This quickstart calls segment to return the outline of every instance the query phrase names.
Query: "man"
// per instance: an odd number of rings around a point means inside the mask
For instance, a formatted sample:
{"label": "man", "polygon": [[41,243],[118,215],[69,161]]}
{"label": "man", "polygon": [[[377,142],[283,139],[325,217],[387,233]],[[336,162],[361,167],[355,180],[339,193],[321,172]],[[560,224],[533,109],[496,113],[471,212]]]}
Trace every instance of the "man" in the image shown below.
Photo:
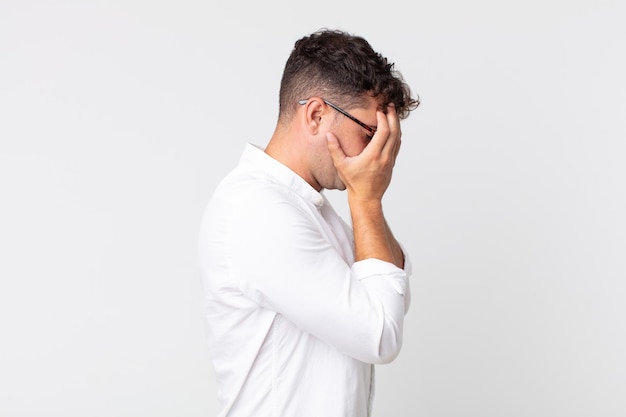
{"label": "man", "polygon": [[[374,364],[388,363],[398,355],[402,342],[403,320],[409,305],[410,262],[385,221],[381,200],[389,184],[400,145],[400,120],[406,118],[419,102],[387,59],[374,51],[365,39],[339,31],[321,30],[297,41],[285,67],[280,88],[279,118],[274,132],[264,151],[248,143],[237,167],[220,183],[206,209],[200,233],[199,252],[205,299],[209,347],[219,388],[220,416],[325,417],[370,416],[373,398]],[[342,221],[321,192],[325,189],[347,190],[352,228]]]}

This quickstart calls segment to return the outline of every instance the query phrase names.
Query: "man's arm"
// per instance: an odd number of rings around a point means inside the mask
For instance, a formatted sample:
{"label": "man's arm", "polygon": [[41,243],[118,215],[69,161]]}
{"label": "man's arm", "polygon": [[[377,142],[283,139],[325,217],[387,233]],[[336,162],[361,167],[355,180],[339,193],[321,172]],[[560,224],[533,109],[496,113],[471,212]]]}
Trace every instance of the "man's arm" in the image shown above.
{"label": "man's arm", "polygon": [[346,186],[352,221],[355,244],[355,261],[374,258],[392,263],[402,269],[404,265],[404,256],[399,244],[394,237],[383,215],[382,198],[390,182],[393,168],[400,146],[401,133],[399,120],[394,106],[390,104],[386,114],[381,111],[377,112],[378,125],[376,133],[370,143],[360,155],[353,157],[347,157],[341,148],[335,136],[329,133],[328,142],[329,150],[341,179]]}
{"label": "man's arm", "polygon": [[375,258],[392,263],[400,268],[404,268],[404,255],[398,243],[392,233],[384,217],[382,207],[382,203],[378,201],[367,203],[356,202],[349,197],[349,203],[351,212],[355,245],[355,261],[371,258]]}
{"label": "man's arm", "polygon": [[[368,363],[386,363],[394,359],[399,352],[402,341],[403,318],[406,313],[408,292],[407,273],[390,263],[372,258],[349,264],[329,239],[315,219],[319,214],[314,206],[303,205],[300,198],[277,187],[272,182],[248,181],[243,184],[227,189],[206,214],[202,234],[205,238],[202,248],[207,276],[222,276],[224,293],[230,302],[237,303],[238,290],[267,310],[279,313],[300,329],[315,336],[347,355]],[[224,262],[226,258],[237,262]]]}

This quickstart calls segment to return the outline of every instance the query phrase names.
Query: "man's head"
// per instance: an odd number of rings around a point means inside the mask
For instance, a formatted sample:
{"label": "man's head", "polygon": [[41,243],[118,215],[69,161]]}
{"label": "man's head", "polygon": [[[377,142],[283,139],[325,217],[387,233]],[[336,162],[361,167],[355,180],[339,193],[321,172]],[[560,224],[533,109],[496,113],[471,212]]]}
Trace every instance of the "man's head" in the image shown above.
{"label": "man's head", "polygon": [[[278,124],[265,152],[289,167],[317,189],[345,189],[330,153],[327,140],[329,136],[335,137],[343,153],[349,157],[360,155],[373,138],[379,122],[380,112],[386,113],[390,105],[394,105],[393,118],[404,119],[418,106],[419,100],[412,98],[410,89],[401,76],[385,58],[375,51],[365,39],[337,30],[322,30],[297,40],[286,63],[280,87],[280,102]],[[400,135],[398,125],[397,140]]]}
{"label": "man's head", "polygon": [[296,111],[300,101],[314,96],[323,98],[343,109],[349,110],[356,107],[366,107],[370,97],[375,99],[380,109],[385,109],[389,103],[394,103],[398,114],[401,119],[408,117],[409,113],[418,106],[420,100],[412,98],[410,89],[401,76],[385,58],[375,51],[365,39],[337,30],[322,30],[297,40],[285,66],[280,89],[279,122],[288,121]]}

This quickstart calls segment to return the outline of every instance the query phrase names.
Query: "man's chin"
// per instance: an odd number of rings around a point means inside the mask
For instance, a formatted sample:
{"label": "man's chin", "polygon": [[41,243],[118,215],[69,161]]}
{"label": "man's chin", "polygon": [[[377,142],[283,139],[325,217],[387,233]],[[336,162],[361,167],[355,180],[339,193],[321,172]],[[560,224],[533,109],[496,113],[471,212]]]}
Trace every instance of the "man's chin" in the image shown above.
{"label": "man's chin", "polygon": [[337,185],[336,190],[343,191],[347,190],[346,189],[346,187],[344,183],[340,181],[338,184],[338,187]]}
{"label": "man's chin", "polygon": [[336,178],[334,183],[333,184],[326,187],[323,187],[324,189],[333,190],[343,191],[346,190],[346,186],[345,185],[340,179]]}

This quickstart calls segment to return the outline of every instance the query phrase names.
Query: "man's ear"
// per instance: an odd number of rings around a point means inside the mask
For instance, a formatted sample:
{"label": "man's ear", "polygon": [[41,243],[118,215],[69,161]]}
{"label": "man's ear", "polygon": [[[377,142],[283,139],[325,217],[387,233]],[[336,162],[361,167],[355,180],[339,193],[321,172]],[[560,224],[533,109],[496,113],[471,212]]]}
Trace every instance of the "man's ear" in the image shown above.
{"label": "man's ear", "polygon": [[307,128],[312,135],[317,134],[321,125],[322,119],[323,114],[325,110],[325,104],[321,98],[317,97],[311,97],[303,104],[304,108],[304,113],[305,123]]}

